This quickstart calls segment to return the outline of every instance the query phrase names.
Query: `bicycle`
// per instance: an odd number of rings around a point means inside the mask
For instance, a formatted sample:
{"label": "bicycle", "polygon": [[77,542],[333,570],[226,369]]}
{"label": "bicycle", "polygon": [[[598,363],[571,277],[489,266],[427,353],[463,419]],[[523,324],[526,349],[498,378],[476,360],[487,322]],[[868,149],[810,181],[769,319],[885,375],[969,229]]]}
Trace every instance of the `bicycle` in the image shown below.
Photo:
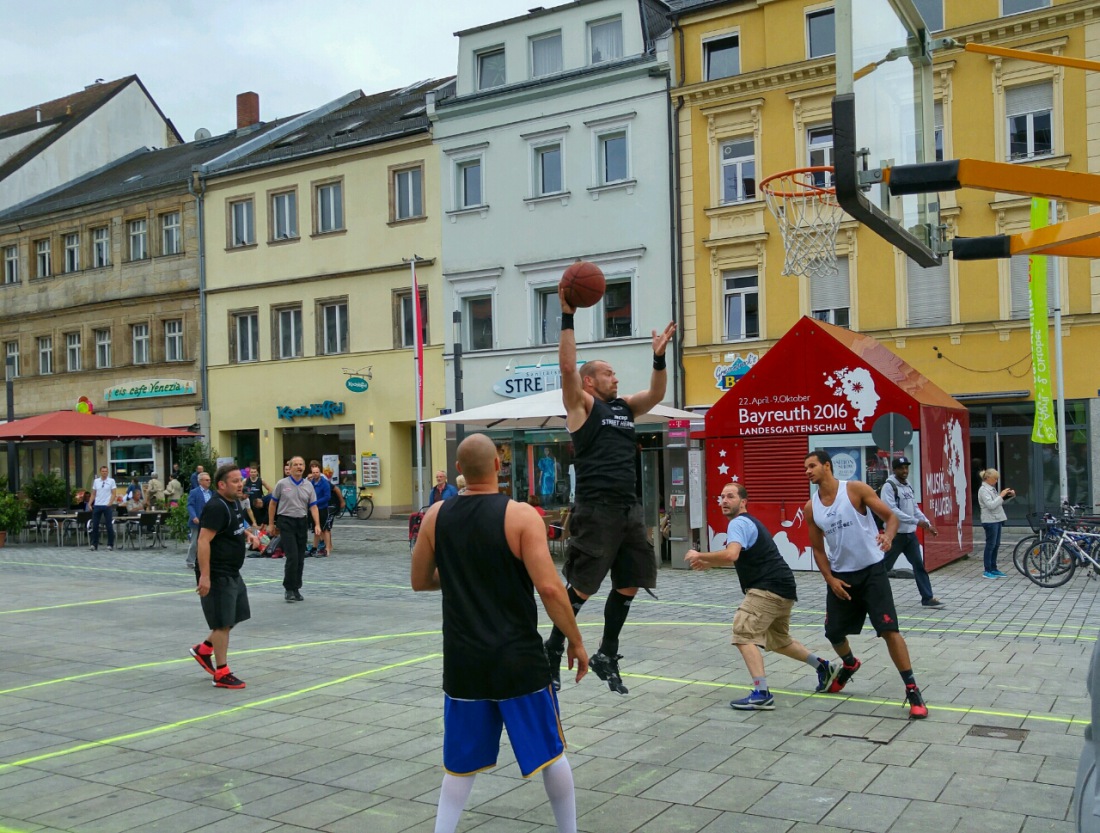
{"label": "bicycle", "polygon": [[367,520],[372,516],[374,509],[373,494],[365,487],[356,491],[356,487],[351,485],[340,485],[340,489],[344,497],[345,505],[342,514],[346,513],[349,517],[353,515],[361,520]]}
{"label": "bicycle", "polygon": [[1021,539],[1014,547],[1012,557],[1014,567],[1021,575],[1028,576],[1024,564],[1025,555],[1030,551],[1036,551],[1040,544],[1046,541],[1058,542],[1062,528],[1080,532],[1088,532],[1094,529],[1097,523],[1096,518],[1083,515],[1083,507],[1066,503],[1062,506],[1062,516],[1057,520],[1051,513],[1030,513],[1025,516],[1035,535]]}
{"label": "bicycle", "polygon": [[[1091,566],[1090,577],[1100,576],[1100,533],[1060,529],[1056,537],[1047,538],[1026,552],[1024,556],[1025,575],[1037,585],[1048,588],[1058,587],[1068,582],[1080,566],[1086,563]],[[1052,533],[1057,528],[1052,526]]]}

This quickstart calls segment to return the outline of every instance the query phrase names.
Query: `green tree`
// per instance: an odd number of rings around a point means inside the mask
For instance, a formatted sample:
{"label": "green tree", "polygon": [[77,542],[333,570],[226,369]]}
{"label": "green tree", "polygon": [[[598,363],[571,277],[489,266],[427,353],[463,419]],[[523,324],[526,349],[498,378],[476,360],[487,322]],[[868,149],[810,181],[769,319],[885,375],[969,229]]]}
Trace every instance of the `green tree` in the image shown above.
{"label": "green tree", "polygon": [[216,469],[216,462],[218,455],[217,450],[205,443],[197,442],[190,445],[185,446],[180,456],[180,470],[185,489],[189,489],[191,475],[197,470],[197,466],[202,465],[207,473],[213,475]]}
{"label": "green tree", "polygon": [[41,473],[33,477],[24,484],[23,492],[30,504],[32,510],[36,512],[41,509],[48,509],[59,508],[68,509],[71,504],[71,497],[70,490],[61,477],[52,473]]}

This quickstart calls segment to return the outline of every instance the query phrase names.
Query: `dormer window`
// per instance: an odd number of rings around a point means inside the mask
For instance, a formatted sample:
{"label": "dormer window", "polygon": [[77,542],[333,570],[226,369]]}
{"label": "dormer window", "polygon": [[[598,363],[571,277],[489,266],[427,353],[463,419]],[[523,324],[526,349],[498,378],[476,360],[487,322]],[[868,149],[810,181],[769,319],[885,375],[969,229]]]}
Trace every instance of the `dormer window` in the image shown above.
{"label": "dormer window", "polygon": [[481,52],[477,54],[477,90],[484,90],[505,85],[505,51],[503,47],[499,47]]}
{"label": "dormer window", "polygon": [[623,54],[623,37],[621,16],[610,19],[589,24],[590,63],[595,64],[621,58]]}

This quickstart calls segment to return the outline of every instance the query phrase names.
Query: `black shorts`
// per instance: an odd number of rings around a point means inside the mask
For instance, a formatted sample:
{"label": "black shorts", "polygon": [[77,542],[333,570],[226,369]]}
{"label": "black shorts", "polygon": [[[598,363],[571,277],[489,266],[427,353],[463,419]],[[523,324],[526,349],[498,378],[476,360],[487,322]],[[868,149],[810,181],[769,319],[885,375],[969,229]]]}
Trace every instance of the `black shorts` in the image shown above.
{"label": "black shorts", "polygon": [[331,531],[335,519],[339,512],[338,508],[331,505],[319,512],[319,518],[321,522],[321,527],[322,531]]}
{"label": "black shorts", "polygon": [[201,604],[208,626],[213,630],[230,628],[250,618],[250,608],[245,584],[241,576],[216,576],[211,576],[211,585],[209,593],[201,599]]}
{"label": "black shorts", "polygon": [[576,505],[568,518],[569,535],[563,573],[570,584],[583,594],[590,595],[598,591],[604,579],[610,570],[613,589],[635,588],[656,588],[657,570],[656,556],[652,543],[647,539],[640,503],[627,506],[593,503]]}
{"label": "black shorts", "polygon": [[868,616],[879,637],[885,632],[899,632],[897,616],[891,589],[882,561],[861,570],[852,572],[833,572],[834,576],[850,585],[847,591],[851,598],[845,602],[829,590],[826,597],[825,637],[834,645],[843,642],[847,636],[860,633]]}

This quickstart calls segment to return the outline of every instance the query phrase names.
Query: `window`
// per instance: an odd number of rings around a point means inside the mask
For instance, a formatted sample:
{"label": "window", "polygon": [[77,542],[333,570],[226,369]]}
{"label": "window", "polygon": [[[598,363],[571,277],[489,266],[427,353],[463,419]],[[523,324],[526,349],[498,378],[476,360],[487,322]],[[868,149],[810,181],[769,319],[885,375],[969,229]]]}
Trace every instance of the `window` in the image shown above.
{"label": "window", "polygon": [[808,58],[815,58],[835,54],[835,22],[834,9],[829,8],[807,13],[806,18],[807,22]]}
{"label": "window", "polygon": [[298,229],[296,192],[290,191],[272,195],[271,201],[271,234],[273,240],[284,240],[298,237]]}
{"label": "window", "polygon": [[[808,164],[813,167],[833,166],[833,138],[831,125],[807,129],[807,148]],[[820,187],[832,187],[832,176],[826,172],[818,172],[813,174],[813,182]]]}
{"label": "window", "polygon": [[811,314],[815,319],[846,328],[850,326],[849,313],[850,303],[848,258],[843,256],[837,256],[837,275],[828,275],[811,280]]}
{"label": "window", "polygon": [[137,324],[132,326],[132,363],[137,365],[150,363],[150,356],[149,349],[150,339],[149,324]]}
{"label": "window", "polygon": [[109,266],[110,262],[109,233],[109,227],[102,227],[93,230],[92,268],[101,268]]}
{"label": "window", "polygon": [[36,252],[37,278],[43,278],[49,277],[52,273],[51,262],[50,239],[36,241]]}
{"label": "window", "polygon": [[37,341],[39,358],[39,375],[49,375],[53,373],[52,352],[52,336],[46,336],[44,337],[38,337]]}
{"label": "window", "polygon": [[303,356],[302,321],[302,311],[300,306],[291,308],[280,309],[276,311],[278,340],[278,354],[280,359],[287,359]]}
{"label": "window", "polygon": [[[1010,259],[1010,300],[1011,304],[1010,317],[1014,319],[1027,319],[1030,314],[1030,262],[1028,256],[1014,256]],[[1050,266],[1048,257],[1047,282],[1047,308],[1039,311],[1040,319],[1048,317],[1055,304],[1055,292],[1057,276]],[[1063,312],[1065,304],[1063,299]]]}
{"label": "window", "polygon": [[923,268],[907,257],[907,286],[908,308],[907,322],[909,327],[933,326],[949,324],[951,319],[949,258],[945,256],[938,267]]}
{"label": "window", "polygon": [[625,338],[633,335],[632,318],[632,285],[629,278],[607,281],[604,296],[602,300],[603,338],[607,339],[616,338]]}
{"label": "window", "polygon": [[621,17],[613,19],[589,24],[589,39],[591,63],[595,64],[623,57],[623,38]]}
{"label": "window", "polygon": [[66,335],[66,347],[67,369],[70,373],[82,370],[81,349],[81,333],[70,333]]}
{"label": "window", "polygon": [[562,71],[562,38],[560,31],[530,38],[531,62],[531,77],[540,77]]}
{"label": "window", "polygon": [[1053,90],[1050,81],[1006,89],[1005,96],[1008,134],[1009,160],[1027,159],[1053,154],[1052,120]]}
{"label": "window", "polygon": [[722,143],[720,147],[722,180],[721,202],[727,204],[756,199],[754,143],[754,139],[738,139]]}
{"label": "window", "polygon": [[476,54],[477,68],[477,90],[483,90],[505,85],[505,52],[503,48],[497,48]]}
{"label": "window", "polygon": [[161,255],[171,255],[178,254],[182,251],[181,244],[181,231],[180,227],[181,219],[180,211],[167,213],[161,216],[162,244]]}
{"label": "window", "polygon": [[561,309],[557,286],[545,288],[536,291],[536,312],[537,318],[536,327],[538,342],[542,344],[556,344],[560,341]]}
{"label": "window", "polygon": [[422,170],[419,166],[411,169],[395,171],[394,176],[394,220],[401,220],[423,217]]}
{"label": "window", "polygon": [[704,42],[705,71],[707,80],[733,76],[740,74],[739,35],[733,35]]}
{"label": "window", "polygon": [[132,262],[146,259],[149,255],[148,242],[147,221],[144,219],[130,221],[128,224],[129,240],[129,258]]}
{"label": "window", "polygon": [[758,274],[754,271],[723,272],[724,289],[723,306],[725,323],[724,328],[724,341],[734,341],[760,338]]}
{"label": "window", "polygon": [[258,349],[259,343],[258,312],[235,313],[232,317],[233,327],[233,346],[237,363],[255,362],[259,360]]}
{"label": "window", "polygon": [[627,134],[625,129],[613,132],[603,134],[598,137],[598,157],[599,184],[604,185],[629,180],[627,153]]}
{"label": "window", "polygon": [[342,230],[344,225],[342,194],[342,182],[332,182],[316,186],[316,229],[318,234],[322,234]]}
{"label": "window", "polygon": [[539,196],[558,193],[564,190],[563,181],[562,147],[560,142],[534,148],[534,195]]}
{"label": "window", "polygon": [[65,248],[64,261],[64,272],[69,273],[80,270],[80,237],[79,233],[70,233],[65,236],[64,241]]}
{"label": "window", "polygon": [[14,284],[19,282],[19,264],[18,247],[14,245],[4,247],[4,284]]}
{"label": "window", "polygon": [[20,377],[20,360],[19,343],[16,341],[6,342],[5,349],[5,379],[15,379]]}
{"label": "window", "polygon": [[255,241],[254,232],[254,208],[252,199],[248,199],[230,203],[230,248],[241,247],[253,245]]}
{"label": "window", "polygon": [[[399,294],[400,304],[399,333],[399,347],[414,347],[415,327],[415,311],[413,307],[411,291]],[[427,297],[426,290],[422,289],[419,294],[421,317],[421,344],[425,346],[428,342],[428,334]]]}
{"label": "window", "polygon": [[481,157],[456,162],[456,208],[461,209],[482,206],[482,188]]}
{"label": "window", "polygon": [[346,301],[322,305],[322,353],[328,355],[348,352],[348,306]]}
{"label": "window", "polygon": [[1002,15],[1006,16],[1049,7],[1051,6],[1051,0],[1002,0]]}
{"label": "window", "polygon": [[466,328],[465,349],[470,350],[488,350],[494,347],[492,296],[488,295],[467,297],[463,299],[463,319]]}
{"label": "window", "polygon": [[164,321],[165,347],[165,360],[172,362],[185,361],[183,323],[182,319],[172,319]]}
{"label": "window", "polygon": [[914,0],[915,4],[923,19],[929,32],[941,31],[945,28],[944,21],[944,0]]}
{"label": "window", "polygon": [[111,331],[108,329],[96,329],[94,333],[96,348],[96,369],[111,368]]}
{"label": "window", "polygon": [[936,161],[944,161],[944,131],[943,106],[942,102],[934,102],[934,153]]}

